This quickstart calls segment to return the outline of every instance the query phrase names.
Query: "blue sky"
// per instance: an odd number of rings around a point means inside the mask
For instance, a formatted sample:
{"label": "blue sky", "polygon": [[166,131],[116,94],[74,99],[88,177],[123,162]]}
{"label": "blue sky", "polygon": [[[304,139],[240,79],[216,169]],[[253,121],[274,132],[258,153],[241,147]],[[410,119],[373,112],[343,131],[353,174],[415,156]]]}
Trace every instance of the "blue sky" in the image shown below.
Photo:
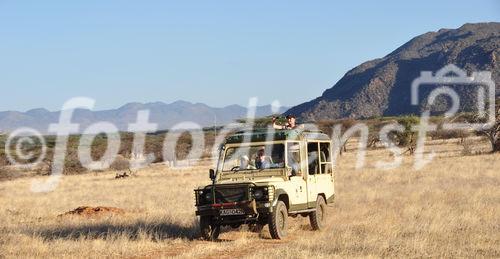
{"label": "blue sky", "polygon": [[116,108],[131,101],[150,102],[156,101],[171,102],[181,99],[220,107],[235,103],[245,105],[249,97],[257,96],[261,105],[277,99],[284,105],[293,105],[315,98],[341,78],[345,72],[364,61],[384,56],[417,35],[442,28],[456,28],[467,22],[500,21],[500,1],[345,1],[229,1],[28,1],[0,0],[0,110],[25,110],[40,107],[56,110],[70,97],[87,96],[97,99],[97,109]]}

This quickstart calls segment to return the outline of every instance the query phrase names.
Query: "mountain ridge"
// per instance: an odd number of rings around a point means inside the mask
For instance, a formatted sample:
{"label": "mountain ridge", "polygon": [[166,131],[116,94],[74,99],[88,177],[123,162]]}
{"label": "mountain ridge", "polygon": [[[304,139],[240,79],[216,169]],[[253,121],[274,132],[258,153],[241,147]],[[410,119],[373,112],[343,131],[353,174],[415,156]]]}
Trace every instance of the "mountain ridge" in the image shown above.
{"label": "mountain ridge", "polygon": [[[287,113],[291,113],[306,121],[313,121],[346,118],[355,118],[360,119],[381,116],[394,116],[412,114],[418,114],[423,107],[413,107],[410,102],[410,90],[411,82],[420,75],[421,71],[436,71],[449,64],[454,64],[468,72],[484,70],[492,72],[493,81],[498,82],[500,78],[500,66],[498,60],[500,45],[500,23],[493,22],[489,23],[468,23],[457,29],[441,29],[435,32],[428,32],[413,38],[384,57],[364,62],[348,71],[334,86],[324,91],[322,95],[314,99],[291,108]],[[462,88],[457,90],[465,108],[474,104],[474,93],[469,89]],[[445,101],[441,101],[438,106],[443,106]],[[424,91],[422,95],[429,94]]]}
{"label": "mountain ridge", "polygon": [[[97,110],[75,109],[72,122],[81,124],[80,131],[97,122],[104,121],[113,123],[121,131],[128,131],[128,125],[136,121],[138,111],[143,110],[150,110],[149,122],[158,124],[158,130],[167,130],[179,123],[188,121],[196,123],[203,127],[214,126],[215,122],[219,126],[233,122],[238,119],[246,117],[247,113],[247,108],[236,104],[223,107],[212,107],[202,103],[193,103],[185,101],[177,101],[172,103],[156,102],[149,102],[145,103],[133,102],[125,104],[115,109]],[[60,111],[50,111],[44,108],[35,108],[25,112],[15,111],[0,111],[0,132],[11,132],[19,128],[24,127],[32,128],[46,135],[49,124],[58,122]],[[273,110],[271,105],[256,106],[256,116],[261,117],[273,114]],[[289,107],[281,107],[277,113],[283,113]]]}

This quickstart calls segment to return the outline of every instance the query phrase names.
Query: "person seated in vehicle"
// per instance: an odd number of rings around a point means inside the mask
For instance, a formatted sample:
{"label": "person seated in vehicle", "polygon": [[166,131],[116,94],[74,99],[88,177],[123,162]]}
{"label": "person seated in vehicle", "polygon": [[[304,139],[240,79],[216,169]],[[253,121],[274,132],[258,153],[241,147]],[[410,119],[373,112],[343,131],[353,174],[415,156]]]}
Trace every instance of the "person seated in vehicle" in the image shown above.
{"label": "person seated in vehicle", "polygon": [[312,151],[308,153],[308,158],[309,164],[308,166],[310,175],[318,174],[320,169],[319,168],[319,160],[318,151]]}
{"label": "person seated in vehicle", "polygon": [[287,122],[285,125],[279,125],[276,123],[277,119],[276,117],[273,117],[272,121],[273,123],[273,127],[274,129],[283,130],[289,130],[297,128],[298,126],[296,123],[296,118],[295,116],[290,114],[286,116]]}
{"label": "person seated in vehicle", "polygon": [[270,168],[273,163],[272,158],[266,155],[264,146],[257,151],[257,153],[255,159],[255,167],[258,169],[266,169]]}
{"label": "person seated in vehicle", "polygon": [[254,170],[256,169],[255,166],[254,166],[250,164],[250,160],[248,156],[247,155],[243,155],[240,159],[240,163],[239,170]]}

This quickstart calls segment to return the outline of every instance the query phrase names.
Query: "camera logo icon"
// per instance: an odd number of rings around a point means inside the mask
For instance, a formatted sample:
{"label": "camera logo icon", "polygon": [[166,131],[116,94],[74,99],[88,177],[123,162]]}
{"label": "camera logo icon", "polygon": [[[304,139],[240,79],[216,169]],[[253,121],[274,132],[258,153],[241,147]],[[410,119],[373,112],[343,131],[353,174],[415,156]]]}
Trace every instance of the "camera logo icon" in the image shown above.
{"label": "camera logo icon", "polygon": [[[444,114],[446,119],[452,118],[459,112],[460,102],[460,95],[450,86],[458,86],[475,87],[477,91],[476,107],[479,118],[486,119],[486,123],[459,123],[447,122],[443,124],[443,129],[448,130],[478,130],[490,127],[495,124],[495,83],[492,79],[492,74],[488,71],[475,72],[469,77],[465,71],[453,64],[449,64],[436,72],[434,76],[431,71],[422,71],[420,76],[413,81],[411,87],[411,104],[415,106],[419,105],[419,92],[422,87],[436,87],[429,93],[427,105],[428,107],[432,106],[438,97],[442,95],[447,96],[452,100],[451,106]],[[422,116],[430,117],[430,110],[428,109],[423,112]]]}

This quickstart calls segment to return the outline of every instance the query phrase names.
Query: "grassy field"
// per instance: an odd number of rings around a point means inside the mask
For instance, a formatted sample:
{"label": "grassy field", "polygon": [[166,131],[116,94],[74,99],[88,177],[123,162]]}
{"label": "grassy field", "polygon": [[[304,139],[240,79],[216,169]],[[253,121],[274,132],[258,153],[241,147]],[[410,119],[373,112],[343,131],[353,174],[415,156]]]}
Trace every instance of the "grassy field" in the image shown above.
{"label": "grassy field", "polygon": [[[43,194],[32,193],[29,188],[33,177],[0,182],[0,257],[174,257],[229,258],[239,257],[254,258],[292,258],[371,257],[500,257],[500,154],[489,154],[482,152],[489,147],[484,142],[473,140],[474,146],[471,155],[463,156],[463,146],[453,141],[436,141],[428,143],[428,149],[436,150],[437,158],[420,172],[412,170],[413,156],[405,156],[403,166],[388,172],[374,168],[375,161],[392,159],[385,150],[370,150],[367,154],[367,166],[361,170],[354,170],[356,154],[352,150],[341,157],[336,173],[336,203],[329,208],[329,224],[326,230],[312,233],[307,219],[299,217],[290,223],[291,230],[287,239],[280,241],[271,240],[266,228],[259,234],[242,229],[220,234],[221,242],[207,242],[199,240],[197,233],[197,220],[194,214],[193,187],[208,183],[206,167],[173,170],[157,165],[139,171],[136,176],[114,180],[115,172],[96,173],[81,175],[65,176],[60,185],[54,192]],[[57,216],[83,205],[116,207],[126,210],[124,214],[108,214],[101,217]]]}

